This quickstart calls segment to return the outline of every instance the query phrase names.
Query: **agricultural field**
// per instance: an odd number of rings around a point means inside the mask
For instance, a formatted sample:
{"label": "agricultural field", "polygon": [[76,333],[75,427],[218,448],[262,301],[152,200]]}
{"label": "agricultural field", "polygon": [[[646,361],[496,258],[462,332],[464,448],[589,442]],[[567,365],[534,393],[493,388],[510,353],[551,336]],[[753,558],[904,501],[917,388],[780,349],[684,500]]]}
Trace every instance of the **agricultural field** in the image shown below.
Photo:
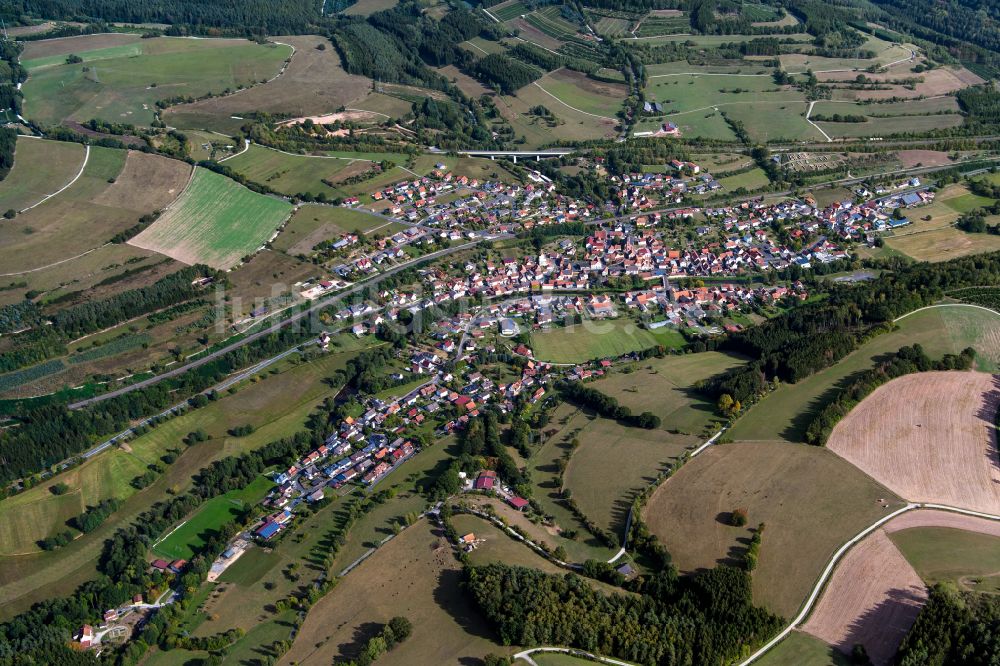
{"label": "agricultural field", "polygon": [[255,111],[299,117],[309,116],[331,112],[343,106],[351,106],[365,96],[371,88],[371,81],[365,77],[348,74],[342,68],[339,56],[326,38],[315,35],[277,36],[273,41],[286,44],[295,49],[287,68],[276,78],[265,83],[229,95],[169,107],[162,115],[166,123],[183,128],[206,128],[226,133],[238,131],[245,121],[241,119],[243,115]]}
{"label": "agricultural field", "polygon": [[891,236],[886,236],[885,243],[887,247],[922,261],[940,261],[1000,249],[1000,238],[987,234],[972,234],[961,231],[953,226],[961,214],[982,206],[990,205],[993,200],[972,194],[964,185],[949,185],[939,191],[933,203],[912,210],[910,214],[912,224],[894,231]]}
{"label": "agricultural field", "polygon": [[626,371],[616,371],[592,383],[592,387],[618,400],[620,404],[629,407],[634,414],[649,411],[661,418],[661,429],[689,434],[702,435],[712,428],[715,406],[694,390],[695,383],[742,364],[739,358],[715,352],[665,357],[661,359],[653,358],[626,366]]}
{"label": "agricultural field", "polygon": [[460,590],[461,567],[453,555],[452,548],[439,529],[422,520],[385,545],[341,581],[338,586],[314,605],[301,628],[294,644],[281,663],[294,663],[306,666],[329,663],[332,656],[348,657],[370,631],[397,615],[407,616],[413,623],[413,633],[408,639],[379,659],[380,666],[453,663],[468,658],[481,658],[489,652],[503,654],[510,650],[499,645],[467,596]]}
{"label": "agricultural field", "polygon": [[85,151],[84,147],[76,143],[53,141],[31,138],[22,136],[17,139],[14,166],[4,180],[0,184],[0,210],[5,211],[12,209],[19,212],[42,201],[45,197],[57,191],[72,181],[79,172],[84,163]]}
{"label": "agricultural field", "polygon": [[691,30],[690,18],[687,14],[679,10],[653,10],[638,22],[632,33],[633,37],[644,38],[684,33]]}
{"label": "agricultural field", "polygon": [[[195,97],[209,93],[220,94],[227,90],[262,82],[275,76],[291,53],[291,47],[276,44],[260,45],[246,40],[222,39],[189,39],[164,37],[145,39],[133,34],[101,34],[28,43],[21,62],[29,70],[29,79],[24,85],[24,115],[42,124],[56,124],[67,120],[81,122],[94,118],[145,126],[153,121],[156,101],[179,95]],[[70,53],[84,59],[82,64],[65,63]]]}
{"label": "agricultural field", "polygon": [[1000,356],[996,340],[1000,332],[1000,317],[985,311],[958,305],[950,305],[916,312],[901,319],[896,330],[878,336],[831,367],[816,373],[793,385],[783,385],[762,399],[737,421],[727,435],[736,440],[771,440],[802,441],[805,428],[818,409],[832,398],[850,375],[870,368],[878,358],[903,346],[919,343],[930,356],[939,357],[946,353],[957,353],[971,345],[981,353],[977,361],[980,371],[995,372]]}
{"label": "agricultural field", "polygon": [[[10,276],[22,276],[31,288],[39,291],[74,290],[91,286],[122,270],[127,261],[132,269],[146,257],[156,257],[150,253],[120,245],[103,247],[114,235],[134,225],[142,215],[153,212],[167,205],[177,197],[187,180],[190,168],[187,164],[158,156],[99,147],[90,147],[86,165],[78,164],[69,181],[47,189],[52,193],[62,189],[57,195],[5,222],[0,229],[0,263]],[[7,291],[1,298],[17,298],[19,294]],[[58,144],[55,154],[60,155],[62,144]]]}
{"label": "agricultural field", "polygon": [[572,493],[573,499],[584,514],[599,525],[623,538],[629,510],[635,494],[655,481],[659,473],[665,471],[686,452],[696,447],[703,440],[694,435],[626,427],[611,420],[581,413],[572,425],[580,445],[574,450],[564,474],[564,484]]}
{"label": "agricultural field", "polygon": [[912,625],[927,598],[927,591],[921,579],[882,529],[867,536],[843,556],[802,630],[824,641],[844,654],[849,654],[856,644],[864,645],[874,664],[890,664],[905,635]]}
{"label": "agricultural field", "polygon": [[289,222],[272,244],[274,249],[296,256],[311,254],[313,247],[321,241],[333,238],[345,233],[359,233],[366,234],[377,233],[388,235],[402,229],[403,225],[389,221],[379,216],[352,209],[329,206],[305,205],[298,207]]}
{"label": "agricultural field", "polygon": [[[348,158],[301,155],[295,155],[253,144],[247,150],[225,161],[226,165],[250,180],[287,194],[309,193],[315,196],[322,193],[332,198],[338,196],[337,190],[322,181],[327,180],[335,183],[341,175],[349,170],[356,161]],[[357,162],[363,171],[372,167],[372,163],[367,161]]]}
{"label": "agricultural field", "polygon": [[771,184],[766,174],[763,170],[757,168],[741,174],[719,178],[718,182],[722,185],[726,192],[732,192],[740,188],[745,188],[749,193]]}
{"label": "agricultural field", "polygon": [[351,16],[367,16],[376,12],[392,8],[397,4],[396,0],[358,0],[341,13]]}
{"label": "agricultural field", "polygon": [[858,405],[833,429],[827,447],[901,496],[911,501],[937,503],[996,514],[1000,512],[1000,468],[996,466],[997,448],[995,420],[1000,401],[997,378],[990,374],[953,371],[919,373],[900,377],[878,388]]}
{"label": "agricultural field", "polygon": [[760,666],[852,666],[849,658],[820,640],[802,632],[795,630],[756,662]]}
{"label": "agricultural field", "polygon": [[778,57],[782,67],[790,73],[802,73],[811,68],[814,73],[840,73],[841,79],[848,71],[862,70],[871,65],[876,63],[883,66],[909,61],[912,57],[911,50],[918,50],[914,45],[894,44],[870,35],[864,45],[860,46],[858,51],[873,51],[876,55],[873,59],[851,58],[833,58],[817,56],[810,54],[784,54]]}
{"label": "agricultural field", "polygon": [[[6,601],[2,615],[20,612],[38,600],[65,593],[95,575],[95,563],[105,539],[120,525],[129,521],[174,490],[189,488],[193,474],[216,459],[254,449],[302,429],[311,410],[337,391],[321,381],[355,355],[362,344],[350,338],[338,338],[339,350],[309,363],[287,364],[285,370],[256,382],[201,409],[178,416],[128,443],[129,451],[116,447],[55,478],[70,485],[70,492],[60,497],[52,494],[45,483],[0,504],[3,545],[6,551],[0,554],[0,594]],[[63,529],[63,521],[82,512],[84,506],[113,496],[126,499],[124,506],[95,531],[54,552],[39,553],[34,541]],[[132,479],[146,471],[147,466],[175,447],[181,453],[156,482],[139,492],[130,485]],[[181,442],[190,431],[202,428],[212,439],[189,448]],[[227,434],[230,427],[252,424],[256,431],[241,439]],[[78,505],[67,506],[66,496]],[[32,554],[12,556],[13,552],[27,552]]]}
{"label": "agricultural field", "polygon": [[933,585],[939,582],[948,582],[964,590],[1000,593],[1000,578],[996,575],[1000,568],[1000,525],[995,521],[946,512],[921,510],[904,515],[886,524],[885,531],[927,585]]}
{"label": "agricultural field", "polygon": [[522,15],[530,12],[530,9],[519,0],[514,0],[511,2],[504,2],[489,8],[490,13],[502,22],[510,20]]}
{"label": "agricultural field", "polygon": [[[618,121],[611,119],[601,119],[570,108],[536,85],[527,85],[520,89],[515,96],[501,96],[496,99],[496,105],[500,113],[511,124],[517,136],[525,137],[524,149],[548,145],[554,140],[581,141],[615,137]],[[557,118],[552,126],[543,119],[531,114],[530,109],[539,105],[547,108]]]}
{"label": "agricultural field", "polygon": [[652,330],[640,328],[628,318],[605,321],[587,320],[584,324],[556,328],[531,334],[531,345],[535,358],[554,363],[572,364],[596,359],[617,357],[623,354],[662,345],[669,349],[683,347],[684,341],[679,332],[668,327]]}
{"label": "agricultural field", "polygon": [[[613,120],[627,94],[627,90],[624,85],[602,82],[591,79],[579,72],[563,69],[549,73],[534,84],[566,106],[577,111],[602,118]],[[558,107],[552,110],[556,113],[560,111]]]}
{"label": "agricultural field", "polygon": [[285,201],[257,194],[230,179],[205,169],[197,168],[190,183],[177,200],[157,221],[129,242],[134,246],[156,251],[188,264],[204,263],[219,269],[228,269],[263,245],[287,219],[292,211],[292,206]]}
{"label": "agricultural field", "polygon": [[[647,505],[642,517],[672,555],[674,562],[684,573],[733,561],[742,554],[752,529],[762,522],[766,523],[758,567],[753,576],[754,600],[787,618],[794,615],[835,550],[856,533],[902,503],[891,492],[836,455],[823,449],[779,442],[736,443],[711,446],[689,462],[656,490]],[[748,521],[745,527],[729,526],[729,514],[737,508],[747,511]]]}

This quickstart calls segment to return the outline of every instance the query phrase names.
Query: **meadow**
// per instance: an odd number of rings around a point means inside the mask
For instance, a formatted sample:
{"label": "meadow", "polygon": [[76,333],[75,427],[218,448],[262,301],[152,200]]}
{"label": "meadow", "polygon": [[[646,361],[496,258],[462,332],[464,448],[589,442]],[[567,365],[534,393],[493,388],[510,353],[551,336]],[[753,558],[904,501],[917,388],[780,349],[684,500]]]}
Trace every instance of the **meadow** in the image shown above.
{"label": "meadow", "polygon": [[942,582],[953,584],[961,589],[1000,593],[1000,537],[981,533],[945,527],[915,527],[890,533],[889,537],[925,582],[930,585]]}
{"label": "meadow", "polygon": [[[175,199],[189,176],[190,167],[182,162],[144,153],[92,146],[83,174],[63,191],[0,226],[0,266],[13,275],[21,275],[31,288],[39,291],[84,289],[122,270],[126,261],[133,260],[127,267],[135,269],[142,258],[156,256],[151,253],[121,246],[102,247],[116,234],[134,225],[140,216],[158,210]],[[53,193],[68,183],[58,180],[39,187]],[[63,156],[62,146],[76,144],[55,144],[53,155]],[[8,292],[4,297],[18,297],[20,293]],[[37,141],[47,150],[51,142]],[[71,181],[82,164],[77,163]],[[0,185],[0,192],[4,191],[5,182]]]}
{"label": "meadow", "polygon": [[76,176],[83,164],[85,148],[77,143],[44,140],[26,137],[18,137],[16,146],[14,166],[4,180],[0,182],[0,211],[14,210],[19,211],[36,204],[49,194],[54,193],[67,184]]}
{"label": "meadow", "polygon": [[315,196],[322,193],[330,197],[339,196],[336,189],[322,182],[324,180],[336,180],[337,174],[348,168],[355,160],[348,158],[317,156],[295,155],[252,144],[246,151],[226,160],[226,165],[247,178],[289,195],[301,193],[309,193]]}
{"label": "meadow", "polygon": [[164,538],[152,545],[151,549],[154,554],[169,560],[178,559],[191,559],[199,549],[203,547],[207,536],[217,531],[224,525],[235,520],[244,512],[261,501],[274,485],[268,478],[261,476],[245,488],[231,491],[209,500],[200,506],[192,516],[168,532]]}
{"label": "meadow", "polygon": [[135,246],[159,252],[188,264],[203,263],[221,269],[231,268],[245,256],[252,254],[267,241],[289,216],[294,208],[285,201],[255,193],[230,179],[205,169],[197,168],[190,183],[175,203],[148,228],[129,242]]}
{"label": "meadow", "polygon": [[[621,109],[622,102],[627,95],[627,90],[624,85],[595,81],[578,72],[570,70],[560,69],[546,75],[536,82],[544,91],[555,97],[567,106],[585,113],[605,118],[614,118],[616,113]],[[551,109],[558,114],[559,108]]]}
{"label": "meadow", "polygon": [[[523,136],[525,140],[524,149],[551,144],[554,140],[573,141],[582,141],[613,137],[616,133],[617,120],[607,118],[596,118],[571,108],[536,85],[526,85],[513,96],[501,96],[496,99],[496,105],[500,113],[512,126],[517,136]],[[557,119],[552,127],[544,120],[532,114],[530,109],[537,106],[545,106]]]}
{"label": "meadow", "polygon": [[661,418],[661,428],[689,434],[703,435],[713,422],[715,406],[694,390],[694,384],[743,363],[742,359],[716,352],[670,356],[660,359],[653,358],[624,366],[625,372],[618,370],[592,383],[592,387],[616,399],[635,413],[649,411]]}
{"label": "meadow", "polygon": [[[196,97],[209,93],[217,94],[270,79],[280,71],[282,63],[291,53],[291,47],[280,45],[261,45],[245,40],[230,40],[170,38],[142,39],[137,35],[116,36],[117,45],[107,46],[109,38],[106,34],[53,40],[58,46],[32,41],[25,51],[23,63],[31,75],[23,87],[25,94],[24,115],[43,124],[55,124],[69,120],[81,122],[94,118],[146,126],[153,120],[156,101],[175,96]],[[68,54],[83,58],[83,64],[65,63]]]}
{"label": "meadow", "polygon": [[850,666],[852,662],[846,656],[817,638],[799,631],[794,631],[785,638],[756,662],[760,666]]}
{"label": "meadow", "polygon": [[924,310],[903,318],[895,331],[877,336],[833,366],[816,373],[795,384],[784,384],[763,398],[738,420],[726,436],[736,440],[770,440],[803,441],[803,432],[813,414],[835,395],[854,373],[869,369],[879,358],[904,346],[919,343],[931,357],[938,357],[946,353],[957,353],[971,345],[982,353],[976,361],[980,370],[994,372],[1000,360],[996,345],[996,337],[1000,331],[1000,317],[984,311],[960,306],[951,306]]}
{"label": "meadow", "polygon": [[183,128],[203,128],[228,133],[236,133],[245,122],[239,118],[254,111],[300,117],[327,113],[342,106],[352,106],[366,95],[371,87],[371,81],[365,77],[349,74],[344,71],[336,51],[325,37],[314,35],[277,36],[276,41],[296,49],[287,67],[280,76],[261,85],[256,85],[232,94],[169,107],[162,115],[167,124]]}
{"label": "meadow", "polygon": [[285,657],[286,661],[307,666],[330,663],[331,656],[350,657],[363,640],[382,624],[398,614],[408,617],[413,624],[413,633],[408,639],[379,659],[380,666],[456,663],[481,658],[490,652],[504,654],[512,650],[499,645],[491,630],[475,609],[470,599],[460,588],[461,568],[441,531],[426,520],[422,520],[385,545],[346,577],[310,610],[291,650]]}
{"label": "meadow", "polygon": [[679,331],[668,327],[652,330],[640,328],[628,318],[604,321],[588,321],[583,324],[567,327],[560,327],[531,334],[531,345],[536,359],[557,363],[578,363],[590,360],[616,357],[623,354],[662,345],[668,348],[680,348],[685,342]]}
{"label": "meadow", "polygon": [[331,239],[345,233],[356,233],[367,234],[376,233],[387,235],[401,230],[404,226],[375,215],[343,207],[311,205],[302,205],[296,210],[291,219],[273,243],[273,248],[294,255],[310,255],[314,246],[321,241]]}
{"label": "meadow", "polygon": [[[685,573],[720,563],[735,563],[744,551],[752,529],[762,522],[766,523],[758,568],[753,573],[754,600],[787,618],[794,615],[835,550],[858,531],[903,502],[860,471],[831,452],[821,448],[777,442],[736,443],[711,446],[686,464],[654,493],[644,511],[644,519],[672,555],[674,563]],[[746,527],[732,527],[728,522],[730,513],[738,508],[747,510],[748,520]],[[884,509],[877,499],[886,499],[891,509]]]}

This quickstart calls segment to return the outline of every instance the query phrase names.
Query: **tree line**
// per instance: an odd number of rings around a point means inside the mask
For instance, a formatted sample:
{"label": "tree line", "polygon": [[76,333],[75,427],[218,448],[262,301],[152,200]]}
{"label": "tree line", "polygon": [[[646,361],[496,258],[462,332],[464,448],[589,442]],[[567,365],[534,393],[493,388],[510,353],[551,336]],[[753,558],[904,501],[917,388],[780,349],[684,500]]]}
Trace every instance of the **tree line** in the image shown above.
{"label": "tree line", "polygon": [[753,606],[750,574],[745,570],[723,565],[692,577],[680,579],[672,567],[645,578],[639,595],[606,595],[595,590],[586,580],[574,574],[554,575],[522,567],[497,563],[465,569],[467,591],[506,645],[565,645],[650,665],[678,666],[692,664],[711,666],[732,663],[781,629],[782,620],[764,609]]}
{"label": "tree line", "polygon": [[647,411],[635,416],[628,407],[618,403],[617,399],[578,381],[569,381],[560,384],[560,391],[565,399],[576,404],[593,410],[603,417],[616,420],[627,426],[648,429],[654,429],[659,427],[661,423],[660,418],[651,412]]}

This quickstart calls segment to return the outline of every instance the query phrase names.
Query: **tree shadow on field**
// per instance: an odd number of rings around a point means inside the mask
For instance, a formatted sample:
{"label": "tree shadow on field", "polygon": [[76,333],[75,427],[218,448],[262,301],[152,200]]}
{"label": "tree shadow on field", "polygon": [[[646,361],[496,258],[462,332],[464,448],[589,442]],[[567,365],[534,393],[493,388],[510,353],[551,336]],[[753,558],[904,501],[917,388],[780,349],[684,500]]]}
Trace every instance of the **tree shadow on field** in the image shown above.
{"label": "tree shadow on field", "polygon": [[[810,424],[824,407],[834,401],[838,394],[863,375],[869,368],[846,375],[810,401],[805,409],[793,416],[788,426],[781,431],[780,436],[787,441],[798,442],[805,441],[805,433]],[[891,359],[893,354],[887,353],[873,356],[870,359],[873,365]]]}
{"label": "tree shadow on field", "polygon": [[849,655],[855,644],[863,644],[875,666],[881,666],[891,663],[903,638],[912,626],[926,601],[926,594],[920,589],[911,587],[890,589],[887,593],[888,598],[861,614],[850,623],[843,639],[834,647]]}
{"label": "tree shadow on field", "polygon": [[1000,438],[1000,376],[993,376],[991,383],[992,388],[983,393],[981,403],[975,416],[988,424],[988,438],[986,450],[986,455],[992,467],[1000,467],[1000,446],[998,446],[998,438]]}
{"label": "tree shadow on field", "polygon": [[383,625],[373,622],[364,622],[355,628],[349,640],[341,643],[337,647],[337,653],[342,656],[349,658],[353,658],[359,655],[368,641],[382,630]]}

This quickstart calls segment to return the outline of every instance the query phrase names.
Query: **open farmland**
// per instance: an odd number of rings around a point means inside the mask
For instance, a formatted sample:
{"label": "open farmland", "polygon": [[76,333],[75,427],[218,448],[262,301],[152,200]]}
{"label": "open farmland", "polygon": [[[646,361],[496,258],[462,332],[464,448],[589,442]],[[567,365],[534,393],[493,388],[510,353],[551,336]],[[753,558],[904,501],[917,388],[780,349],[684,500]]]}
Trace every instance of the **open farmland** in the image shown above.
{"label": "open farmland", "polygon": [[[609,118],[598,118],[570,108],[547,92],[535,85],[529,84],[518,90],[516,96],[499,96],[496,100],[496,105],[500,113],[511,125],[518,136],[524,136],[526,141],[524,148],[528,149],[549,144],[554,140],[573,141],[582,141],[615,137],[617,121]],[[530,112],[531,108],[541,105],[547,108],[556,119],[552,125]]]}
{"label": "open farmland", "polygon": [[277,36],[273,40],[294,47],[295,51],[287,67],[280,76],[264,84],[251,87],[233,94],[170,107],[162,114],[167,123],[184,128],[195,127],[227,132],[236,131],[245,121],[235,118],[254,111],[293,116],[310,116],[331,112],[343,106],[348,106],[364,97],[370,89],[370,82],[367,78],[346,73],[342,68],[339,56],[326,38],[314,35]]}
{"label": "open farmland", "polygon": [[583,513],[597,524],[623,538],[629,510],[636,493],[656,480],[658,474],[666,470],[687,451],[701,443],[701,439],[693,435],[626,427],[608,419],[581,414],[576,420],[578,447],[574,450],[564,473],[564,486],[572,491],[572,498]]}
{"label": "open farmland", "polygon": [[960,305],[949,305],[920,311],[902,318],[895,331],[877,336],[833,366],[815,373],[795,384],[784,384],[763,398],[736,422],[728,436],[738,440],[770,440],[803,441],[804,430],[817,411],[830,400],[853,373],[869,369],[881,357],[906,345],[921,344],[930,356],[936,358],[946,353],[958,353],[969,345],[978,350],[977,368],[986,371],[994,371],[1000,358],[1000,347],[997,342],[1000,331],[1000,317],[987,311]]}
{"label": "open farmland", "polygon": [[[689,572],[720,563],[731,563],[744,552],[751,528],[766,522],[758,569],[753,574],[754,601],[790,618],[800,606],[833,553],[852,536],[901,503],[892,493],[834,454],[823,449],[777,442],[737,443],[712,446],[687,463],[655,491],[644,511],[643,518],[671,554],[680,571]],[[728,525],[729,513],[738,508],[747,510],[749,524],[741,528]],[[887,500],[888,510],[878,499]]]}
{"label": "open farmland", "polygon": [[191,182],[178,199],[156,222],[132,240],[130,244],[162,253],[188,264],[203,263],[222,269],[228,269],[263,245],[289,216],[293,207],[285,201],[257,194],[225,177],[205,169],[195,169]]}
{"label": "open farmland", "polygon": [[995,514],[1000,513],[1000,466],[998,459],[995,420],[1000,401],[1000,383],[994,375],[956,371],[919,373],[898,378],[880,387],[853,409],[834,429],[827,447],[909,501],[940,503]]}
{"label": "open farmland", "polygon": [[676,330],[666,327],[655,330],[641,329],[628,319],[608,321],[589,321],[579,325],[556,328],[532,334],[531,343],[535,358],[554,363],[578,363],[590,360],[616,357],[623,354],[662,345],[668,348],[679,348],[684,344],[682,336]]}
{"label": "open farmland", "polygon": [[849,658],[820,640],[797,630],[792,632],[784,639],[755,662],[758,666],[852,666]]}
{"label": "open farmland", "polygon": [[[188,39],[164,37],[142,40],[139,35],[95,35],[51,40],[53,44],[32,41],[23,56],[23,63],[29,71],[29,79],[23,87],[25,93],[24,116],[44,124],[54,124],[67,120],[82,122],[93,118],[146,126],[152,121],[156,101],[176,96],[196,97],[209,93],[219,94],[242,85],[251,85],[274,77],[291,51],[290,47],[281,45],[261,45],[245,40]],[[82,64],[65,63],[68,53],[84,59]]]}
{"label": "open farmland", "polygon": [[[33,208],[4,223],[0,229],[0,263],[7,272],[14,274],[30,271],[26,276],[35,287],[35,280],[44,277],[36,272],[40,268],[65,262],[106,243],[116,234],[134,225],[141,216],[162,208],[178,196],[191,168],[185,163],[158,156],[99,147],[90,147],[87,163],[78,179],[59,193]],[[77,265],[71,267],[58,265],[57,272],[73,279],[83,279],[88,274]],[[54,192],[63,187],[64,183],[50,190]],[[143,187],[134,186],[142,181]]]}
{"label": "open farmland", "polygon": [[869,535],[847,553],[838,565],[802,630],[825,641],[845,654],[849,654],[856,643],[864,645],[874,666],[885,666],[891,662],[903,638],[914,622],[927,597],[927,591],[920,578],[883,530],[879,529]]}
{"label": "open farmland", "polygon": [[488,627],[478,614],[469,598],[460,590],[461,567],[454,557],[450,545],[438,529],[422,520],[388,543],[348,575],[310,610],[292,648],[279,663],[306,666],[330,663],[331,656],[351,657],[363,641],[395,615],[407,616],[413,622],[413,633],[409,638],[379,659],[380,666],[457,663],[472,658],[480,658],[490,652],[503,653],[507,650],[496,643]]}
{"label": "open farmland", "polygon": [[941,582],[949,582],[962,589],[1000,593],[1000,522],[966,515],[934,510],[921,510],[907,513],[885,525],[885,531],[928,586]]}
{"label": "open farmland", "polygon": [[661,418],[661,428],[699,436],[709,427],[714,415],[715,406],[694,390],[695,383],[742,364],[739,358],[716,352],[679,355],[659,359],[653,358],[633,364],[627,372],[613,372],[591,384],[592,387],[618,400],[620,404],[629,407],[635,415],[648,410]]}
{"label": "open farmland", "polygon": [[[321,181],[325,180],[335,181],[338,173],[348,168],[354,161],[346,158],[294,155],[253,144],[246,151],[227,160],[225,164],[250,180],[266,185],[272,189],[292,195],[300,193],[323,194],[332,197],[337,196],[337,190]],[[365,166],[370,166],[370,162],[363,162]]]}
{"label": "open farmland", "polygon": [[[563,69],[549,73],[534,84],[540,86],[542,90],[555,98],[564,105],[581,112],[603,118],[614,118],[628,92],[625,85],[602,82],[591,79],[579,72]],[[557,114],[559,109],[553,109]]]}
{"label": "open farmland", "polygon": [[19,211],[39,203],[47,196],[58,191],[74,179],[84,164],[85,152],[84,146],[74,143],[44,140],[22,136],[17,139],[14,166],[0,184],[0,211],[14,210]]}
{"label": "open farmland", "polygon": [[964,185],[949,185],[939,191],[933,203],[914,209],[911,215],[912,223],[895,231],[884,239],[886,246],[921,261],[940,261],[1000,249],[1000,240],[997,236],[983,233],[976,234],[963,232],[953,226],[961,214],[982,206],[990,205],[993,200],[970,193]]}

